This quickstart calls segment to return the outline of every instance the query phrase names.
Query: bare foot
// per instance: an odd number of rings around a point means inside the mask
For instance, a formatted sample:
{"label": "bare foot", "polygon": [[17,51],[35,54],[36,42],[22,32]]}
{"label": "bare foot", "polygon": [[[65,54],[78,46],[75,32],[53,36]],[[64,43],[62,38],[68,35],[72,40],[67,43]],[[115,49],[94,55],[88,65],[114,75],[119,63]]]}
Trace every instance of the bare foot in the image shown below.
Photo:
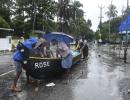
{"label": "bare foot", "polygon": [[21,88],[15,87],[16,86],[11,86],[11,88],[8,88],[11,90],[15,92],[21,92],[22,91]]}

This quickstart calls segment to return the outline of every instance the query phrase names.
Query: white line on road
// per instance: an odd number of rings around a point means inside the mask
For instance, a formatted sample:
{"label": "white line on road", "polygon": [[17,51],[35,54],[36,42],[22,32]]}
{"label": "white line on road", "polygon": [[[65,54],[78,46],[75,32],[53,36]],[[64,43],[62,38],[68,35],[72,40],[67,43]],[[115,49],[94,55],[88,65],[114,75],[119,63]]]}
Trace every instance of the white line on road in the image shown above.
{"label": "white line on road", "polygon": [[9,71],[0,75],[0,77],[1,77],[10,73],[16,70],[12,70],[10,71]]}

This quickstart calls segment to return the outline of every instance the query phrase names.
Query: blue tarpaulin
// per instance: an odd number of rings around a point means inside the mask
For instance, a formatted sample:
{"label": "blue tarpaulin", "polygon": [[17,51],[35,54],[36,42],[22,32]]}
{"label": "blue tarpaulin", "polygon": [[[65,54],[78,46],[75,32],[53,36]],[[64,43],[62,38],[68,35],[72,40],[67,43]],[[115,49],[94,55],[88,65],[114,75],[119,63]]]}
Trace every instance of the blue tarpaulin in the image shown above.
{"label": "blue tarpaulin", "polygon": [[125,34],[127,30],[129,34],[130,32],[130,14],[128,14],[126,18],[122,21],[119,27],[119,33],[121,34]]}
{"label": "blue tarpaulin", "polygon": [[38,40],[37,38],[31,38],[29,39],[28,39],[22,43],[22,44],[28,48],[28,49],[32,50],[32,45],[36,43]]}

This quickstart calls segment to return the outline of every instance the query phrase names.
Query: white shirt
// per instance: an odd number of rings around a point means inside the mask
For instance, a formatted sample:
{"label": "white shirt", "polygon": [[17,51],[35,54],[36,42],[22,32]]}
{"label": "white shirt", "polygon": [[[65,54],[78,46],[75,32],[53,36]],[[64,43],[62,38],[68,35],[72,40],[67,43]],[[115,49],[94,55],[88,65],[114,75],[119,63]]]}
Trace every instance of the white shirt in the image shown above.
{"label": "white shirt", "polygon": [[63,42],[59,42],[58,45],[58,49],[59,53],[62,57],[66,57],[70,52],[70,50],[68,46],[64,43]]}

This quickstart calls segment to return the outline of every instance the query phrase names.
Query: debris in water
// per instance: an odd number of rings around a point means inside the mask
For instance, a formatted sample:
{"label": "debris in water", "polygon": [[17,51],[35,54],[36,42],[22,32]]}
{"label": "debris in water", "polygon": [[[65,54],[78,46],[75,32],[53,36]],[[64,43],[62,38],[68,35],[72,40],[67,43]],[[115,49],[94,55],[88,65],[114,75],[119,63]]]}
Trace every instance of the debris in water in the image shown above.
{"label": "debris in water", "polygon": [[101,55],[97,55],[100,57],[101,57]]}
{"label": "debris in water", "polygon": [[48,87],[52,87],[56,85],[52,82],[45,85]]}
{"label": "debris in water", "polygon": [[130,89],[129,88],[128,93],[130,93]]}
{"label": "debris in water", "polygon": [[35,89],[35,91],[36,93],[39,89],[37,86]]}

